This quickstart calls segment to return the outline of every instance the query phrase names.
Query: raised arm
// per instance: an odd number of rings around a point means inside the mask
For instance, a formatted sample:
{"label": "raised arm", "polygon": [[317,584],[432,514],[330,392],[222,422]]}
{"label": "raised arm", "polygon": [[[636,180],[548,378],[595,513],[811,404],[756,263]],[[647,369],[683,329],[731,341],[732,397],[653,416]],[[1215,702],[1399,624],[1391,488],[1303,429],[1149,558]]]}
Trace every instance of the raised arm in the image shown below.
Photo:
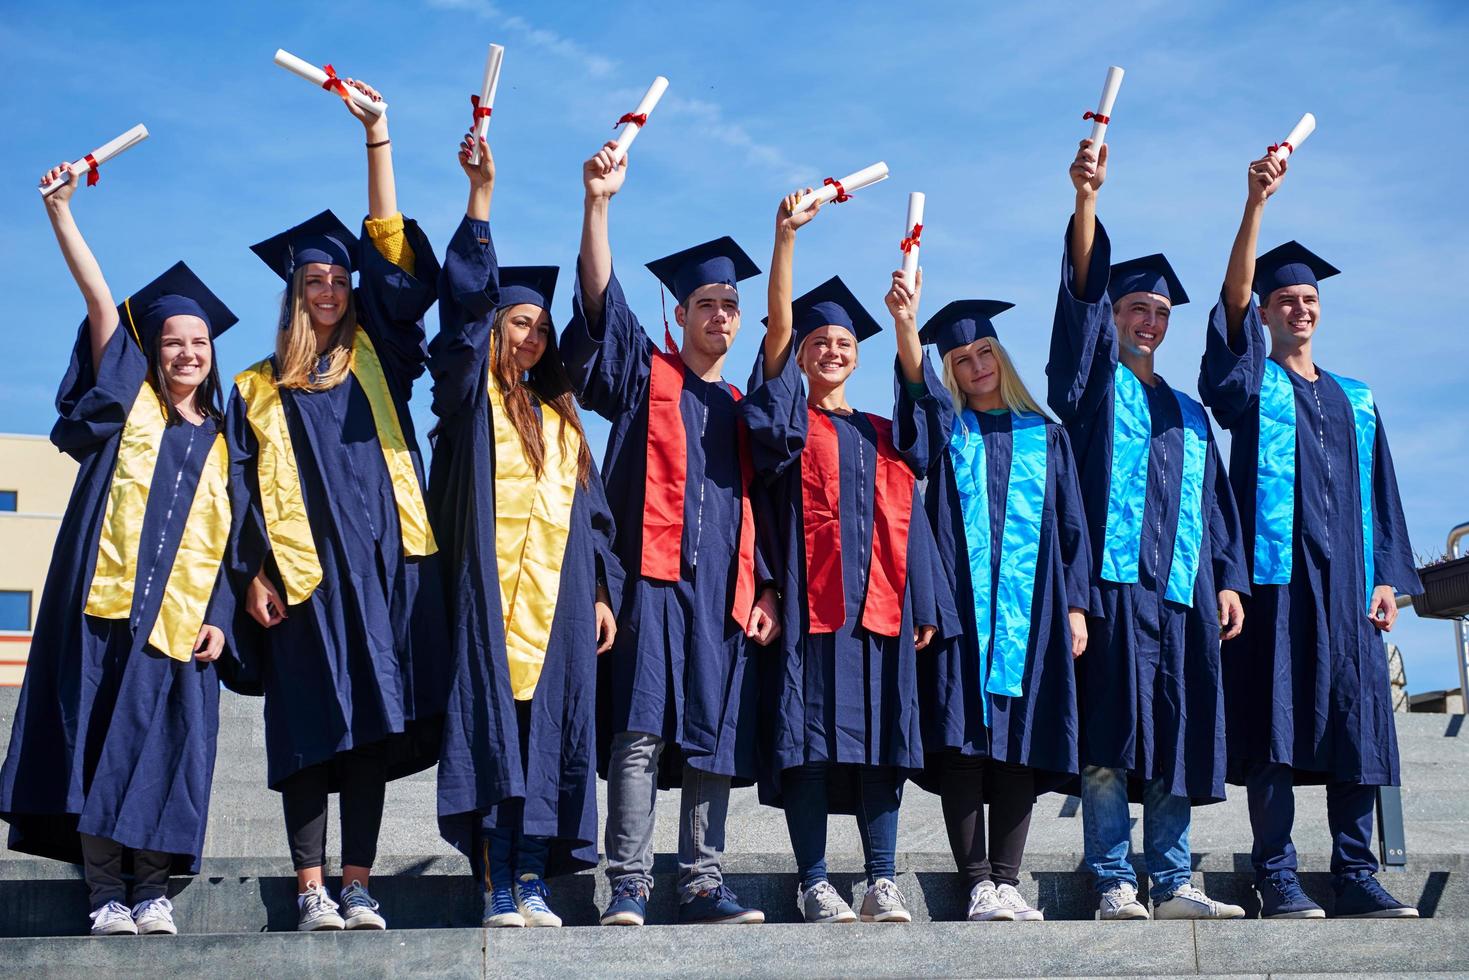
{"label": "raised arm", "polygon": [[[102,352],[119,324],[114,300],[97,261],[76,224],[70,208],[70,200],[77,187],[78,180],[73,174],[62,187],[44,199],[45,207],[61,252],[71,274],[83,296],[86,307],[90,334],[91,363],[95,366],[100,363]],[[40,180],[42,187],[69,171],[63,164],[47,172]]]}
{"label": "raised arm", "polygon": [[798,214],[792,213],[797,202],[812,189],[807,188],[785,196],[777,208],[775,238],[768,285],[766,334],[763,346],[764,377],[767,381],[780,375],[790,354],[793,330],[792,300],[793,296],[793,261],[796,233],[800,227],[809,222],[820,209],[820,203]]}
{"label": "raised arm", "polygon": [[922,268],[916,271],[914,285],[910,288],[902,271],[898,270],[893,273],[891,286],[885,297],[885,302],[894,322],[896,336],[897,356],[904,382],[921,386],[924,382],[923,355],[917,322],[923,279]]}
{"label": "raised arm", "polygon": [[1288,168],[1288,161],[1276,159],[1272,153],[1250,163],[1248,175],[1246,204],[1232,248],[1221,297],[1225,310],[1229,342],[1236,342],[1244,323],[1251,299],[1259,232],[1266,202],[1278,189]]}
{"label": "raised arm", "polygon": [[578,264],[578,285],[582,307],[589,322],[600,322],[605,302],[605,294],[612,275],[612,256],[610,244],[608,217],[611,198],[623,187],[629,159],[625,155],[620,163],[613,164],[614,141],[608,141],[595,155],[584,163],[582,177],[585,192],[582,230]]}
{"label": "raised arm", "polygon": [[[364,125],[367,154],[369,217],[375,219],[386,218],[398,213],[387,113],[374,114],[364,109],[350,99],[342,99],[347,110]],[[343,81],[376,101],[382,101],[378,91],[360,80],[348,78]]]}
{"label": "raised arm", "polygon": [[1079,298],[1086,296],[1092,253],[1096,236],[1096,199],[1107,173],[1108,148],[1105,143],[1097,150],[1093,149],[1091,139],[1080,140],[1078,152],[1068,173],[1075,189],[1075,209],[1070,236],[1074,293]]}

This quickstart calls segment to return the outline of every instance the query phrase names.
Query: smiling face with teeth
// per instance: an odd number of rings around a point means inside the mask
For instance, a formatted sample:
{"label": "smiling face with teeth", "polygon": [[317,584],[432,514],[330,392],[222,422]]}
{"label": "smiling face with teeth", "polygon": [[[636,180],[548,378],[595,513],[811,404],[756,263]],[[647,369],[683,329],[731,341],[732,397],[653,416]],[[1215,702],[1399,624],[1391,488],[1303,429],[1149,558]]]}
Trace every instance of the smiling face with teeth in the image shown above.
{"label": "smiling face with teeth", "polygon": [[1307,284],[1280,287],[1272,291],[1259,309],[1270,334],[1273,350],[1289,350],[1298,349],[1309,343],[1320,322],[1320,305],[1317,287]]}
{"label": "smiling face with teeth", "polygon": [[350,274],[344,266],[313,262],[304,266],[304,299],[307,312],[314,328],[320,331],[331,330],[346,313],[351,286]]}
{"label": "smiling face with teeth", "polygon": [[1156,293],[1146,292],[1133,292],[1121,296],[1113,307],[1113,318],[1117,328],[1119,343],[1123,352],[1139,357],[1151,357],[1165,338],[1170,318],[1172,303],[1168,298]]}

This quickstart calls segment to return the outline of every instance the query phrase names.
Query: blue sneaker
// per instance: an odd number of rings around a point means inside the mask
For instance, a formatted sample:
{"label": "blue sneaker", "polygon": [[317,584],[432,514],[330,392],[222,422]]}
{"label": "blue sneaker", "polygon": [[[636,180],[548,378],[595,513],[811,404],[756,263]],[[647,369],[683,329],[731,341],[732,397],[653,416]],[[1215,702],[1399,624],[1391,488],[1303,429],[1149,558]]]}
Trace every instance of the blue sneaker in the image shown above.
{"label": "blue sneaker", "polygon": [[1326,917],[1324,910],[1306,895],[1296,875],[1290,872],[1281,872],[1258,880],[1255,887],[1261,898],[1261,919],[1317,919]]}
{"label": "blue sneaker", "polygon": [[524,927],[526,922],[518,907],[512,888],[508,886],[498,886],[485,895],[484,913],[482,925],[486,927]]}
{"label": "blue sneaker", "polygon": [[1365,873],[1349,877],[1338,877],[1334,882],[1335,901],[1332,917],[1337,918],[1419,918],[1419,912],[1417,908],[1398,901],[1380,885],[1374,876]]}
{"label": "blue sneaker", "polygon": [[678,917],[681,924],[763,924],[765,916],[761,910],[742,907],[733,892],[727,886],[721,885],[716,888],[700,891],[691,899],[681,904]]}
{"label": "blue sneaker", "polygon": [[642,881],[632,878],[621,880],[615,887],[610,902],[599,923],[604,926],[642,926],[645,920],[648,898],[648,889]]}

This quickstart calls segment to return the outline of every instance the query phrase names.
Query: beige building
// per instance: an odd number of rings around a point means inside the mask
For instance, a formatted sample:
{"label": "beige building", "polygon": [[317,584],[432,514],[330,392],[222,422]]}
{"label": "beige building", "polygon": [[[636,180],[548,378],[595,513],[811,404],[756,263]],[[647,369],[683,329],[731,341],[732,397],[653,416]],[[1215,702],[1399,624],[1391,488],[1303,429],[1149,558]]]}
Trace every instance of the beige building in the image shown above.
{"label": "beige building", "polygon": [[25,670],[37,609],[62,516],[69,499],[78,468],[73,460],[56,449],[46,436],[0,433],[0,686],[19,686]]}

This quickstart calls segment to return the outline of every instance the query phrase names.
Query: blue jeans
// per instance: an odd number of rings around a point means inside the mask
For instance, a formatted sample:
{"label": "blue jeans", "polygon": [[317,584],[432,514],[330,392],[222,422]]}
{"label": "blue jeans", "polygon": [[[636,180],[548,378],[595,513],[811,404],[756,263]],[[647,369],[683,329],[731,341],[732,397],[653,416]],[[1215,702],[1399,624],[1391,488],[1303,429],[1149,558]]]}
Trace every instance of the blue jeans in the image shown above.
{"label": "blue jeans", "polygon": [[[827,825],[829,811],[827,785],[828,766],[817,763],[785,769],[781,775],[785,814],[794,854],[797,862],[800,887],[804,889],[818,881],[827,880],[826,851]],[[861,766],[841,767],[855,769],[859,784],[856,802],[858,831],[863,849],[868,883],[882,878],[894,879],[899,807],[901,800],[901,783],[892,767]]]}
{"label": "blue jeans", "polygon": [[[1250,819],[1254,838],[1252,862],[1258,881],[1283,872],[1296,873],[1297,855],[1291,837],[1295,815],[1293,770],[1285,764],[1257,764],[1246,776]],[[1330,782],[1326,784],[1328,826],[1332,836],[1331,872],[1339,878],[1377,873],[1379,866],[1372,849],[1372,834],[1377,788],[1352,783]]]}
{"label": "blue jeans", "polygon": [[509,887],[517,877],[529,875],[544,878],[549,848],[549,839],[543,836],[523,834],[523,801],[517,798],[500,804],[498,825],[493,828],[480,828],[479,866],[476,870],[486,891],[492,891],[498,887]]}
{"label": "blue jeans", "polygon": [[[1129,858],[1131,838],[1126,770],[1089,766],[1082,772],[1082,787],[1085,863],[1096,877],[1096,889],[1100,894],[1123,882],[1137,888],[1137,877]],[[1155,902],[1164,900],[1192,879],[1190,839],[1191,800],[1164,792],[1161,778],[1145,782],[1144,799],[1144,861],[1151,884],[1150,894]]]}

